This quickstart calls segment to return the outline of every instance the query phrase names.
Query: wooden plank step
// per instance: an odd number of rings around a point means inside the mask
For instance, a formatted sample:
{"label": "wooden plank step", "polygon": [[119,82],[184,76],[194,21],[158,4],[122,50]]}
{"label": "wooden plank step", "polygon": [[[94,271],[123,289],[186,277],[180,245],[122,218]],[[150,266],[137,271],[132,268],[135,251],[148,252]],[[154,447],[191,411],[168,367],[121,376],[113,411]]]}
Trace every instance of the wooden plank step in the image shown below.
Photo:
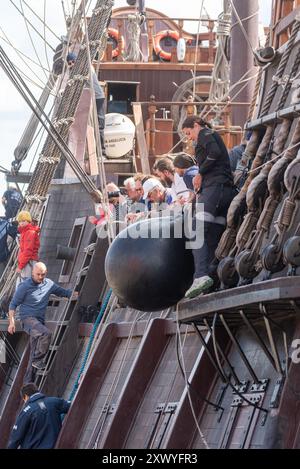
{"label": "wooden plank step", "polygon": [[300,104],[296,104],[294,105],[276,112],[274,112],[258,119],[256,119],[250,122],[245,126],[246,130],[250,130],[259,129],[268,125],[279,122],[284,119],[291,119],[299,117],[300,108]]}

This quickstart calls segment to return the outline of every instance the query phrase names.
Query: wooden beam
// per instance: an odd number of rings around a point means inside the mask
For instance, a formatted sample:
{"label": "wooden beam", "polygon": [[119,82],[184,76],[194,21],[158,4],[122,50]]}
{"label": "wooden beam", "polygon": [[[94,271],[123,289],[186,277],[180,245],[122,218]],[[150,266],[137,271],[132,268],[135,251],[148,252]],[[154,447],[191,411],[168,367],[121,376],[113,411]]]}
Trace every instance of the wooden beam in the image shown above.
{"label": "wooden beam", "polygon": [[275,28],[274,34],[278,37],[280,35],[285,31],[292,25],[294,21],[296,16],[300,13],[300,7],[297,7],[297,8],[291,11],[286,17],[282,18],[278,24]]}
{"label": "wooden beam", "polygon": [[13,173],[7,173],[5,176],[7,182],[10,183],[29,184],[30,181],[33,174],[34,173],[24,172],[20,172],[16,175],[11,174]]}
{"label": "wooden beam", "polygon": [[149,157],[144,131],[144,127],[141,104],[137,103],[132,103],[134,119],[136,128],[136,134],[139,150],[141,160],[142,172],[145,174],[150,174],[150,170]]}
{"label": "wooden beam", "polygon": [[[161,62],[135,63],[137,62],[101,62],[101,71],[108,70],[149,70],[161,70],[162,68]],[[191,68],[194,68],[194,63],[168,63],[163,63],[163,71],[186,71],[190,72]],[[203,72],[210,73],[213,69],[214,65],[213,63],[209,64],[205,63],[198,63],[196,66],[196,72]]]}

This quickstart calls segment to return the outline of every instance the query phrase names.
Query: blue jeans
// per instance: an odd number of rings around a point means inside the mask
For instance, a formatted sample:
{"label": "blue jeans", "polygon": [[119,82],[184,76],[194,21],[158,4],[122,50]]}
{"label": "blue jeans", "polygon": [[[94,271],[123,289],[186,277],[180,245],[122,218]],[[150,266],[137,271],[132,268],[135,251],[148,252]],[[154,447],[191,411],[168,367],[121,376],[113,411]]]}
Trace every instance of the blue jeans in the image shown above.
{"label": "blue jeans", "polygon": [[34,317],[26,317],[21,320],[23,330],[29,335],[30,339],[30,355],[26,372],[24,378],[24,384],[33,381],[33,374],[32,363],[35,361],[44,359],[49,349],[52,334],[50,330],[46,327],[42,321]]}

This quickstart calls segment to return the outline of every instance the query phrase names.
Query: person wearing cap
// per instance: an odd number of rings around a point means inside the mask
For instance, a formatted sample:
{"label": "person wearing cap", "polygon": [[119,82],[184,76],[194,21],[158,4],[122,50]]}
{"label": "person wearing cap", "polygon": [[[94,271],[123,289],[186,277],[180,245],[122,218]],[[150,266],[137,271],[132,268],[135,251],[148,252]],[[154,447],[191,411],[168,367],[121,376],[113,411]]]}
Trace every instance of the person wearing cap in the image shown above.
{"label": "person wearing cap", "polygon": [[[105,96],[102,88],[99,83],[98,78],[95,71],[92,66],[92,80],[95,97],[96,106],[97,112],[98,122],[100,137],[102,152],[102,154],[105,158],[106,154],[104,135],[105,121]],[[68,65],[70,69],[73,67],[77,58],[76,54],[73,52],[69,52],[66,59]]]}
{"label": "person wearing cap", "polygon": [[38,253],[40,245],[40,238],[39,240],[40,228],[32,224],[32,219],[31,214],[27,211],[22,211],[17,214],[18,230],[20,234],[20,244],[18,256],[18,263],[17,272],[19,275],[19,282],[31,277],[32,269],[35,263],[38,261],[39,257]]}
{"label": "person wearing cap", "polygon": [[[151,205],[151,209],[153,209],[152,204],[157,204],[161,205],[161,204],[169,206],[175,202],[174,196],[170,188],[165,188],[162,184],[158,179],[154,178],[150,178],[144,182],[143,187],[144,194],[143,197],[145,201],[148,200]],[[163,209],[161,206],[159,209]]]}

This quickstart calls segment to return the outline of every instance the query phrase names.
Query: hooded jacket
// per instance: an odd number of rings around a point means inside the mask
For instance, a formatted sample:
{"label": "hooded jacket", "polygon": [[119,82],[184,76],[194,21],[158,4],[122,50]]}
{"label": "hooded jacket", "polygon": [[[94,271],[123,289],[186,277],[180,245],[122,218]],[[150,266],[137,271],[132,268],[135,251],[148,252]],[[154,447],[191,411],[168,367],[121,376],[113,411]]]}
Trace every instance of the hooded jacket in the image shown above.
{"label": "hooded jacket", "polygon": [[8,449],[16,449],[20,447],[22,449],[49,449],[54,448],[57,439],[62,426],[61,415],[67,413],[71,404],[70,402],[60,398],[48,397],[38,392],[30,397],[24,406],[16,421],[11,434]]}
{"label": "hooded jacket", "polygon": [[40,240],[39,238],[40,228],[29,223],[26,226],[22,227],[19,226],[18,230],[21,235],[20,240],[20,247],[18,257],[18,266],[21,270],[26,266],[29,261],[33,260],[37,261],[39,259],[38,255],[38,251],[40,246]]}

